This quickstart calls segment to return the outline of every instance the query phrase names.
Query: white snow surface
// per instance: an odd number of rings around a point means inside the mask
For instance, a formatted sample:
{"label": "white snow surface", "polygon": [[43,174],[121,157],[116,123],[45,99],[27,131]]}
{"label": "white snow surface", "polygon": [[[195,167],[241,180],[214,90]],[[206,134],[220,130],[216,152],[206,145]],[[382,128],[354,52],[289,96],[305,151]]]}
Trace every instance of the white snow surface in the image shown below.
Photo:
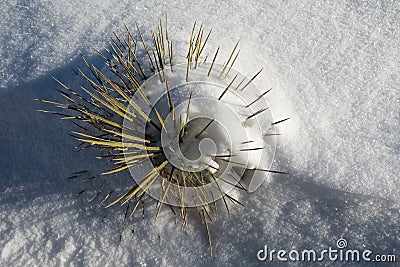
{"label": "white snow surface", "polygon": [[[0,266],[252,266],[263,264],[257,260],[257,251],[266,246],[276,249],[321,249],[335,245],[337,238],[345,237],[351,249],[369,249],[377,253],[395,254],[400,261],[400,188],[399,139],[400,3],[395,1],[243,1],[236,3],[225,1],[192,2],[176,0],[172,2],[142,1],[17,1],[1,1],[0,11]],[[246,207],[232,206],[231,215],[223,214],[210,226],[214,250],[211,257],[204,227],[194,213],[186,231],[182,230],[178,219],[166,208],[159,219],[154,221],[155,205],[146,206],[146,218],[123,222],[123,208],[105,208],[95,203],[87,204],[90,194],[77,194],[87,186],[66,179],[72,172],[90,168],[104,169],[104,162],[93,159],[95,154],[75,151],[76,142],[67,134],[75,127],[71,124],[35,110],[45,108],[34,98],[59,99],[53,75],[69,85],[79,84],[79,79],[72,71],[82,67],[78,52],[84,53],[92,63],[103,64],[90,50],[104,42],[125,23],[132,28],[136,19],[148,41],[158,19],[168,12],[171,37],[175,42],[175,51],[187,51],[188,40],[194,20],[202,21],[207,29],[213,29],[208,46],[210,55],[221,44],[221,55],[227,56],[239,38],[241,53],[235,67],[250,76],[264,68],[255,81],[260,88],[273,88],[268,97],[275,119],[292,118],[281,125],[274,169],[289,171],[289,175],[274,175],[274,182],[262,185],[250,198],[241,198]],[[110,176],[109,183],[118,182],[118,177]],[[293,265],[310,266],[306,263],[289,263]],[[316,263],[324,266],[333,262]]]}

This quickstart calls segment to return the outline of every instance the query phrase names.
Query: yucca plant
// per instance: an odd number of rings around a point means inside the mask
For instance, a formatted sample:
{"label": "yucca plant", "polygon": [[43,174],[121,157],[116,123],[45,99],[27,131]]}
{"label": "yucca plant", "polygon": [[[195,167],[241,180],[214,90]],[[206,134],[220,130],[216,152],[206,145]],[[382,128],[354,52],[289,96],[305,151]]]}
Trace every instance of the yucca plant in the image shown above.
{"label": "yucca plant", "polygon": [[[269,173],[286,173],[269,169],[275,150],[276,125],[288,119],[274,121],[265,97],[271,89],[260,92],[253,82],[262,70],[249,78],[233,68],[239,54],[238,41],[223,64],[217,64],[220,47],[210,56],[204,52],[212,31],[205,33],[204,27],[195,22],[191,32],[188,49],[185,53],[186,62],[175,62],[175,53],[183,53],[174,50],[173,41],[168,31],[168,19],[166,15],[164,24],[161,19],[156,30],[151,30],[151,42],[147,42],[137,23],[135,32],[130,31],[125,25],[123,33],[114,33],[109,44],[96,51],[109,67],[105,70],[92,65],[82,56],[87,71],[79,70],[79,74],[86,82],[87,86],[74,89],[55,79],[62,88],[58,89],[65,101],[40,100],[56,107],[55,111],[44,110],[40,111],[58,115],[73,122],[77,128],[71,135],[80,142],[80,149],[92,148],[105,153],[97,158],[111,160],[116,166],[104,171],[103,175],[120,173],[132,181],[132,186],[112,200],[113,192],[99,191],[89,201],[98,199],[108,207],[117,204],[126,205],[126,215],[133,215],[146,195],[153,197],[158,203],[156,218],[164,204],[182,219],[182,226],[186,228],[188,209],[196,210],[205,226],[212,254],[212,245],[209,225],[218,214],[220,204],[230,213],[229,202],[241,204],[238,192],[250,193],[260,186]],[[73,173],[70,178],[76,178],[87,171]],[[117,184],[112,184],[116,189],[121,187]]]}

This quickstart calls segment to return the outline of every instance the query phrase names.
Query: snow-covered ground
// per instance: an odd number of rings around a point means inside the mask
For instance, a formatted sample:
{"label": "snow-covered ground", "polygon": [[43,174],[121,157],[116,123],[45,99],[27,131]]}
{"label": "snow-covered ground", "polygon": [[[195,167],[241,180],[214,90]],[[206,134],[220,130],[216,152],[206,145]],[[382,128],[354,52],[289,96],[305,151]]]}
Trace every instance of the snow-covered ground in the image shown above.
{"label": "snow-covered ground", "polygon": [[[399,157],[400,13],[400,3],[395,1],[267,1],[242,1],[236,4],[225,1],[192,2],[176,0],[159,4],[154,1],[14,1],[0,4],[0,266],[114,265],[211,266],[268,264],[257,261],[257,252],[266,245],[272,249],[322,249],[335,246],[337,239],[346,238],[349,249],[368,249],[381,254],[394,254],[400,262],[400,161]],[[268,98],[275,118],[292,117],[280,130],[284,135],[279,141],[274,168],[290,172],[286,176],[274,175],[274,182],[262,186],[249,198],[243,200],[245,207],[235,206],[230,217],[222,214],[211,227],[214,251],[210,257],[204,226],[194,215],[186,232],[182,231],[171,212],[165,209],[158,220],[154,221],[155,206],[146,207],[146,220],[138,218],[130,222],[122,222],[123,212],[117,208],[107,209],[86,203],[87,195],[78,193],[85,186],[65,179],[73,172],[83,169],[105,167],[89,153],[74,151],[76,143],[68,135],[73,125],[35,111],[43,107],[34,98],[58,98],[52,75],[73,85],[80,81],[73,71],[82,66],[77,53],[82,52],[96,62],[91,50],[106,40],[125,23],[133,28],[135,18],[144,30],[153,28],[164,12],[168,12],[171,35],[176,44],[175,51],[187,50],[187,42],[194,20],[203,21],[206,28],[214,30],[208,44],[211,52],[220,44],[223,52],[227,55],[239,38],[241,53],[236,64],[238,70],[250,75],[264,68],[256,83],[260,88],[273,88]],[[345,263],[327,261],[318,264],[325,265]]]}

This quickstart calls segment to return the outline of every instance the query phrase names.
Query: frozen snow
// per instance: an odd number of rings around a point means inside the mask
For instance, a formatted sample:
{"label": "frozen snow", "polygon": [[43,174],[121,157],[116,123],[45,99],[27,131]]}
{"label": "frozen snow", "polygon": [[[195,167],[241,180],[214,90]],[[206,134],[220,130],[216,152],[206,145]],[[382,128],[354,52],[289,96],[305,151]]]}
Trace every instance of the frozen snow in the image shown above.
{"label": "frozen snow", "polygon": [[[0,168],[0,266],[53,265],[105,265],[219,266],[258,265],[256,252],[266,244],[272,248],[317,249],[335,245],[336,240],[342,236],[346,238],[350,248],[368,248],[377,253],[395,253],[399,261],[400,234],[399,93],[400,3],[395,1],[267,1],[242,1],[234,4],[227,1],[190,2],[180,1],[157,3],[153,1],[14,1],[1,2],[0,15]],[[211,227],[214,251],[210,258],[204,227],[194,215],[187,232],[182,231],[169,210],[165,209],[158,220],[154,222],[155,205],[146,207],[146,221],[138,217],[132,222],[122,223],[123,210],[116,208],[108,209],[85,203],[90,194],[76,194],[87,186],[66,179],[72,172],[104,165],[94,159],[95,154],[74,151],[76,143],[67,135],[73,126],[35,110],[44,107],[33,98],[57,98],[56,85],[51,77],[55,76],[68,84],[77,84],[79,80],[73,71],[82,66],[78,56],[79,51],[90,56],[94,47],[107,40],[114,30],[122,29],[122,22],[133,28],[135,18],[143,30],[152,28],[164,11],[168,12],[171,36],[175,42],[175,51],[187,48],[187,42],[194,20],[203,21],[206,28],[213,29],[208,48],[211,54],[220,43],[222,55],[228,55],[239,38],[241,53],[235,67],[249,76],[264,68],[255,83],[262,89],[274,88],[267,97],[276,119],[292,117],[279,128],[284,135],[279,140],[274,168],[290,172],[288,176],[274,175],[274,183],[262,185],[249,199],[243,199],[246,207],[234,206],[230,218],[223,213]],[[97,57],[90,57],[91,62],[100,63]],[[119,178],[111,176],[109,182]]]}

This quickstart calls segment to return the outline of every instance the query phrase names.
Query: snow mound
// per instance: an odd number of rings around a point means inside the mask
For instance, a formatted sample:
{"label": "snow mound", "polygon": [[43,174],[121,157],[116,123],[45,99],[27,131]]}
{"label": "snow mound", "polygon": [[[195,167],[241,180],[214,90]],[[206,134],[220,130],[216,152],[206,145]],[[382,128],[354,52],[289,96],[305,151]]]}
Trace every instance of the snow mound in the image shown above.
{"label": "snow mound", "polygon": [[[262,247],[307,249],[333,246],[338,238],[345,237],[351,248],[368,248],[378,253],[399,254],[400,238],[399,199],[400,195],[399,134],[399,81],[400,5],[394,1],[352,1],[323,3],[242,1],[238,3],[211,1],[189,6],[189,2],[121,1],[114,3],[99,0],[87,2],[77,1],[14,1],[3,2],[0,11],[0,170],[0,266],[42,265],[103,265],[219,266],[258,265],[256,254]],[[235,68],[250,76],[263,67],[263,72],[255,81],[260,89],[274,88],[268,98],[275,119],[292,117],[280,130],[284,135],[279,141],[274,168],[290,172],[288,176],[276,176],[273,183],[265,184],[248,199],[243,197],[244,207],[233,207],[230,219],[223,213],[211,227],[214,247],[213,259],[209,255],[207,238],[202,224],[194,219],[184,233],[172,214],[166,208],[157,222],[153,220],[154,206],[146,208],[147,220],[142,221],[139,217],[128,223],[123,223],[120,209],[105,210],[95,204],[86,204],[87,194],[78,194],[86,185],[68,182],[65,178],[75,171],[99,167],[92,155],[74,152],[75,142],[67,135],[73,126],[35,111],[41,107],[33,98],[57,99],[56,84],[50,77],[55,76],[70,85],[80,84],[73,70],[82,67],[77,55],[80,50],[94,63],[99,62],[91,51],[125,23],[132,28],[136,18],[142,30],[152,28],[165,11],[169,14],[170,31],[177,49],[186,49],[193,21],[197,19],[213,30],[209,45],[211,52],[221,43],[221,58],[227,55],[239,38],[241,51]],[[147,30],[144,38],[152,38]]]}

